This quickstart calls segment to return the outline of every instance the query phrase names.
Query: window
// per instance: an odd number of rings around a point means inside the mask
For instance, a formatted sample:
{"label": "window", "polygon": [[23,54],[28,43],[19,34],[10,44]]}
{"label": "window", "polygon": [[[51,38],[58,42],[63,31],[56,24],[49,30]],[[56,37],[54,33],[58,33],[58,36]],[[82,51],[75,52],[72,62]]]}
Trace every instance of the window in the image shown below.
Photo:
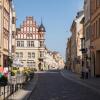
{"label": "window", "polygon": [[89,25],[86,29],[86,40],[90,39],[90,27]]}
{"label": "window", "polygon": [[100,17],[99,20],[99,27],[98,25],[99,33],[99,37],[100,35]]}
{"label": "window", "polygon": [[27,27],[27,32],[29,32],[29,27]]}
{"label": "window", "polygon": [[12,53],[16,52],[15,51],[15,46],[12,46]]}
{"label": "window", "polygon": [[24,32],[26,32],[26,27],[24,27]]}
{"label": "window", "polygon": [[30,27],[30,33],[32,33],[32,27]]}
{"label": "window", "polygon": [[24,41],[21,41],[21,47],[24,47]]}
{"label": "window", "polygon": [[27,41],[27,47],[30,47],[31,43],[30,45],[30,41]]}
{"label": "window", "polygon": [[[34,41],[27,41],[27,47],[34,47]],[[30,33],[30,35],[31,35],[31,34]]]}
{"label": "window", "polygon": [[35,28],[33,28],[34,33],[35,32]]}
{"label": "window", "polygon": [[94,37],[91,38],[95,38],[95,24],[95,22],[92,27],[92,34]]}
{"label": "window", "polygon": [[16,22],[16,18],[14,17],[12,17],[12,24],[15,24]]}
{"label": "window", "polygon": [[44,57],[44,52],[42,51],[40,51],[40,57]]}
{"label": "window", "polygon": [[44,42],[42,41],[40,41],[40,47],[44,47]]}
{"label": "window", "polygon": [[20,58],[23,58],[23,52],[20,52]]}
{"label": "window", "polygon": [[36,39],[38,39],[38,35],[36,35]]}
{"label": "window", "polygon": [[35,58],[35,54],[36,53],[32,52],[32,58]]}
{"label": "window", "polygon": [[27,62],[27,66],[30,67],[31,66],[31,62]]}
{"label": "window", "polygon": [[100,7],[100,0],[96,0],[96,8]]}
{"label": "window", "polygon": [[27,20],[27,24],[29,24],[29,20]]}
{"label": "window", "polygon": [[24,47],[24,41],[17,41],[17,47]]}
{"label": "window", "polygon": [[21,29],[21,32],[23,32],[23,26]]}
{"label": "window", "polygon": [[29,63],[28,61],[27,64],[28,68],[30,64]]}
{"label": "window", "polygon": [[30,24],[32,25],[32,20],[30,20]]}
{"label": "window", "polygon": [[16,32],[12,31],[12,38],[15,38],[15,33]]}
{"label": "window", "polygon": [[31,61],[32,62],[27,62],[27,66],[30,67],[35,67],[35,62]]}
{"label": "window", "polygon": [[96,21],[96,27],[95,25],[96,29],[96,37],[98,37],[98,21]]}
{"label": "window", "polygon": [[19,54],[20,53],[16,52],[16,57],[19,58]]}
{"label": "window", "polygon": [[31,52],[28,52],[28,58],[31,58]]}
{"label": "window", "polygon": [[32,62],[30,62],[30,67],[32,67]]}
{"label": "window", "polygon": [[21,41],[21,44],[23,48],[24,46],[24,41]]}
{"label": "window", "polygon": [[20,41],[17,41],[17,47],[20,47]]}
{"label": "window", "polygon": [[35,67],[35,62],[32,62],[32,66]]}
{"label": "window", "polygon": [[34,41],[31,41],[31,47],[34,47]]}

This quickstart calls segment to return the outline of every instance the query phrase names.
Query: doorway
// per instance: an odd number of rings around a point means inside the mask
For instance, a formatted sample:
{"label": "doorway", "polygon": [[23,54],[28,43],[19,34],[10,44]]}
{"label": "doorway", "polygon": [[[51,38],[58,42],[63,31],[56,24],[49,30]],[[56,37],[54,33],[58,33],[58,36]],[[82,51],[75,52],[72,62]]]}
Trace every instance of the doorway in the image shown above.
{"label": "doorway", "polygon": [[100,77],[100,50],[98,51],[96,51],[96,77]]}

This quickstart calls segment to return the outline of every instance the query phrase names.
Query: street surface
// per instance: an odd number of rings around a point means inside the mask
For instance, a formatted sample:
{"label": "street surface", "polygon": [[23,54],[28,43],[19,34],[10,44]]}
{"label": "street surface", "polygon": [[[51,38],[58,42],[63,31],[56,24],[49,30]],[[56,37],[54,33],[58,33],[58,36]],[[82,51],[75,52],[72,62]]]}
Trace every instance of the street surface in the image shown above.
{"label": "street surface", "polygon": [[36,74],[38,74],[38,78],[39,78],[35,89],[33,91],[28,100],[100,100],[100,95],[94,91],[93,91],[90,89],[73,81],[66,79],[61,75],[59,71],[50,71],[46,72],[40,72]]}

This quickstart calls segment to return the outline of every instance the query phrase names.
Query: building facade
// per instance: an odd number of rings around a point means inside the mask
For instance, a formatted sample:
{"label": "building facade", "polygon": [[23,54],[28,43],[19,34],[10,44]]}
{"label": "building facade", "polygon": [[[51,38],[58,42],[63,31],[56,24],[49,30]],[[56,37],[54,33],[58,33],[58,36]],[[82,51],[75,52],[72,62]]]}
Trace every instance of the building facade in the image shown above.
{"label": "building facade", "polygon": [[71,38],[72,37],[68,38],[66,51],[66,61],[65,68],[69,70],[71,70]]}
{"label": "building facade", "polygon": [[91,0],[90,5],[91,6],[90,10],[91,22],[90,20],[91,26],[91,72],[92,76],[100,76],[100,0]]}
{"label": "building facade", "polygon": [[84,13],[85,19],[83,25],[84,23],[84,35],[85,43],[85,47],[84,60],[84,67],[87,67],[90,71],[91,67],[91,26],[90,19],[91,21],[90,10],[90,1],[92,0],[84,0]]}
{"label": "building facade", "polygon": [[65,65],[64,59],[63,58],[60,54],[59,52],[55,51],[52,52],[53,56],[54,61],[55,59],[56,65],[56,69],[63,69]]}
{"label": "building facade", "polygon": [[17,59],[19,59],[21,63],[22,63],[24,67],[32,67],[36,69],[37,70],[43,70],[44,68],[43,69],[44,65],[44,54],[45,48],[44,44],[45,40],[45,29],[41,21],[41,25],[39,26],[33,18],[34,17],[28,16],[30,17],[26,17],[26,20],[24,20],[20,27],[21,28],[17,28],[16,37],[16,55]]}
{"label": "building facade", "polygon": [[11,4],[12,6],[10,10],[10,21],[9,34],[9,57],[11,57],[11,59],[14,59],[15,55],[16,44],[15,40],[16,32],[16,12],[14,8],[14,6],[15,5]]}
{"label": "building facade", "polygon": [[75,70],[75,59],[77,56],[77,51],[76,47],[77,49],[76,40],[76,22],[74,20],[71,27],[72,36],[71,34],[71,69],[73,73]]}
{"label": "building facade", "polygon": [[81,67],[82,58],[81,45],[81,39],[83,36],[83,24],[81,22],[84,16],[84,15],[83,11],[79,11],[81,12],[78,12],[76,17],[72,24],[71,29],[72,34],[71,41],[71,62],[72,60],[71,65],[71,69],[73,72],[80,73],[82,68]]}
{"label": "building facade", "polygon": [[51,51],[47,49],[45,51],[45,64],[46,70],[47,70],[57,69],[57,65],[58,66],[54,58],[53,57],[52,51]]}
{"label": "building facade", "polygon": [[8,60],[9,56],[9,47],[11,38],[9,41],[9,39],[11,36],[10,35],[12,31],[10,28],[12,27],[12,21],[11,23],[12,15],[11,14],[13,13],[12,6],[12,0],[0,0],[0,65],[4,67],[8,67],[8,62],[9,64]]}
{"label": "building facade", "polygon": [[63,69],[64,67],[64,61],[60,54],[59,53],[55,51],[51,51],[46,48],[45,53],[45,69],[48,70],[52,70]]}

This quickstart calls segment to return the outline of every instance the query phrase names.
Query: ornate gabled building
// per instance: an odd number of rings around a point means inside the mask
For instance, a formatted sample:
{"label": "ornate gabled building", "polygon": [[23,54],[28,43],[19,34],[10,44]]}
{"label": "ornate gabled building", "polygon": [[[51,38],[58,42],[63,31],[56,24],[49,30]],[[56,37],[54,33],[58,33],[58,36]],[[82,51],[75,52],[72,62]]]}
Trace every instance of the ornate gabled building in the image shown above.
{"label": "ornate gabled building", "polygon": [[45,48],[44,44],[45,38],[45,28],[42,23],[42,21],[40,27],[33,18],[33,17],[30,16],[25,18],[27,19],[24,21],[23,22],[20,26],[20,28],[17,28],[16,37],[16,57],[20,60],[24,67],[32,67],[38,70],[42,70],[44,66],[44,54]]}

